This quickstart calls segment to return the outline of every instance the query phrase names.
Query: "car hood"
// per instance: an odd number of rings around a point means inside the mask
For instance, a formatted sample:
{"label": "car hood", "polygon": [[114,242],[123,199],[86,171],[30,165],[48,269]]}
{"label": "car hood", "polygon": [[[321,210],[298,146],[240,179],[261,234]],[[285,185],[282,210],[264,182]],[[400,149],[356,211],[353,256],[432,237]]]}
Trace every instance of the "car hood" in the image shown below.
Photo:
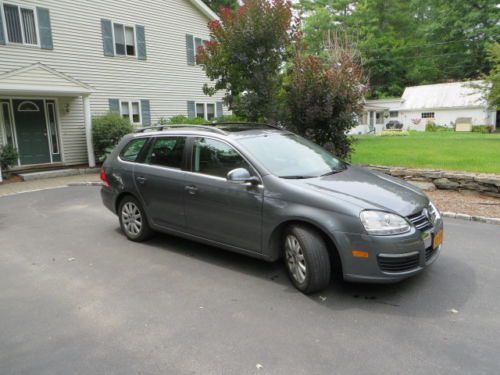
{"label": "car hood", "polygon": [[418,188],[402,180],[380,173],[370,171],[360,167],[348,166],[347,169],[335,174],[311,179],[296,180],[301,183],[320,192],[329,194],[357,205],[362,209],[378,209],[385,210],[397,213],[403,216],[407,216],[416,213],[428,205],[429,201],[425,194]]}

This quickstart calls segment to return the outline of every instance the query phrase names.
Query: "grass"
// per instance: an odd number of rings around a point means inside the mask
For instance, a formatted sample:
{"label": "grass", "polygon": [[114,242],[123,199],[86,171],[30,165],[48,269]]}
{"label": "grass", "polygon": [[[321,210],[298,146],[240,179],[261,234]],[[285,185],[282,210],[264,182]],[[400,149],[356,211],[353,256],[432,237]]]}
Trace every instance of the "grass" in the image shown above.
{"label": "grass", "polygon": [[452,170],[489,173],[500,173],[500,133],[490,134],[443,132],[410,132],[410,136],[402,137],[381,137],[364,135],[355,137],[357,141],[354,146],[354,151],[352,155],[352,162],[356,164],[371,164]]}

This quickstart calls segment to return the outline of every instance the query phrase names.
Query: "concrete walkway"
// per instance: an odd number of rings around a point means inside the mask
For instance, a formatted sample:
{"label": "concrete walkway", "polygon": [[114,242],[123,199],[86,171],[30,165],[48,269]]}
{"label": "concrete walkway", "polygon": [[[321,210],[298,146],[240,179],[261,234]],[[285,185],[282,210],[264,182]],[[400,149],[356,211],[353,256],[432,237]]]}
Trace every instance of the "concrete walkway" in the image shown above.
{"label": "concrete walkway", "polygon": [[89,174],[72,176],[60,177],[12,183],[4,184],[0,184],[0,197],[21,193],[46,189],[62,187],[70,185],[98,184],[100,180],[98,172],[93,174]]}

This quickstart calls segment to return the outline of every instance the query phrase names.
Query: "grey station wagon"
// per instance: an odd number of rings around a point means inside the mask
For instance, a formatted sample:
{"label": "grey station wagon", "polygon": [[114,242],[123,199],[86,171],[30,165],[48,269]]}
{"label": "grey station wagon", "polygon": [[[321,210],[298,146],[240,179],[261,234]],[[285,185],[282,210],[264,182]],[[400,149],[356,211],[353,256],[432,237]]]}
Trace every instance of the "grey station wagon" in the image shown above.
{"label": "grey station wagon", "polygon": [[336,158],[317,145],[291,132],[262,125],[226,124],[215,126],[179,125],[148,128],[124,137],[104,163],[101,173],[103,184],[101,195],[105,206],[118,215],[122,231],[131,241],[145,241],[156,231],[180,236],[268,261],[283,258],[290,278],[296,288],[307,294],[327,287],[334,273],[348,281],[369,282],[395,282],[419,273],[436,259],[441,250],[443,224],[439,211],[418,188],[401,180],[354,166]]}

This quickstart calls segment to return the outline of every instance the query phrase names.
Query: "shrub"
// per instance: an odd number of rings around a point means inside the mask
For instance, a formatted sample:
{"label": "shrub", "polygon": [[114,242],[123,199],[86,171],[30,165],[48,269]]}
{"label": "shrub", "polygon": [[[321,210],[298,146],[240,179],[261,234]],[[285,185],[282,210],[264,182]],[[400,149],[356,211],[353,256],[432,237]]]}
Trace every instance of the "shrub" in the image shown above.
{"label": "shrub", "polygon": [[403,130],[386,130],[379,133],[378,132],[377,136],[406,136],[410,135],[409,131]]}
{"label": "shrub", "polygon": [[102,116],[94,117],[92,121],[92,131],[94,150],[96,157],[96,159],[102,162],[124,135],[131,133],[134,129],[128,120],[122,118],[116,114],[108,113]]}
{"label": "shrub", "polygon": [[212,122],[222,123],[227,122],[243,122],[244,120],[240,117],[235,115],[231,115],[221,116],[216,118],[212,121],[208,121],[202,118],[189,118],[183,115],[177,115],[167,119],[163,117],[158,121],[157,125],[180,124],[200,125],[209,124]]}
{"label": "shrub", "polygon": [[484,133],[482,134],[492,133],[493,131],[493,126],[487,125],[479,125],[477,126],[473,126],[472,128],[472,132],[477,133]]}
{"label": "shrub", "polygon": [[306,56],[302,54],[299,45],[293,62],[288,72],[286,79],[287,84],[284,90],[284,112],[283,116],[286,127],[324,147],[329,151],[342,158],[350,158],[352,138],[347,136],[348,131],[357,125],[359,116],[362,111],[364,97],[367,87],[365,78],[359,58],[359,52],[355,49],[346,36],[341,40],[337,37],[329,41],[326,47],[328,57],[324,60],[316,56]]}
{"label": "shrub", "polygon": [[13,147],[10,145],[6,145],[2,147],[0,147],[0,164],[2,172],[2,173],[6,171],[12,166],[16,164],[19,156],[17,150]]}
{"label": "shrub", "polygon": [[452,131],[455,129],[452,127],[450,127],[439,125],[434,124],[436,123],[430,122],[426,124],[426,132],[437,132],[448,131]]}

